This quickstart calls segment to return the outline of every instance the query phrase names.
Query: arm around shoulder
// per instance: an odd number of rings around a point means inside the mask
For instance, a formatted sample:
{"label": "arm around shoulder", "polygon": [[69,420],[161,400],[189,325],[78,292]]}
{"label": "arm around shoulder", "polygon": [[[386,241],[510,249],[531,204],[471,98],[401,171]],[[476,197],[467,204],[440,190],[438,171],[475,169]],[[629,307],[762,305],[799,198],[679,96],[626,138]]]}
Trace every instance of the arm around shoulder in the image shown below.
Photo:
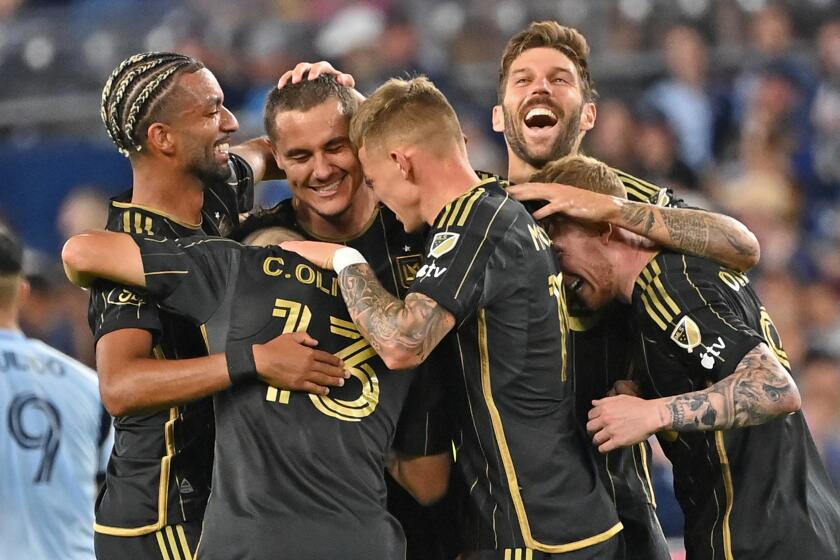
{"label": "arm around shoulder", "polygon": [[67,277],[77,286],[88,287],[95,278],[103,278],[123,284],[141,287],[145,287],[146,283],[140,249],[129,234],[104,231],[91,231],[71,237],[65,244],[62,250],[62,259]]}

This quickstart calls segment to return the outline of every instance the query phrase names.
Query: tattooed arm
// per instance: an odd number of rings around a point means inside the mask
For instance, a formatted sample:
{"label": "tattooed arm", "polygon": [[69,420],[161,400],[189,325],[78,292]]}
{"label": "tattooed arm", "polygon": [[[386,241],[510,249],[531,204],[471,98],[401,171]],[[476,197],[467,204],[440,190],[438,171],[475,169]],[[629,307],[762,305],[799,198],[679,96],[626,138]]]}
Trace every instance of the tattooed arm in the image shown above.
{"label": "tattooed arm", "polygon": [[606,222],[646,237],[659,245],[679,252],[711,259],[728,267],[743,271],[747,271],[758,262],[760,254],[759,245],[754,235],[742,224],[731,217],[701,210],[664,207],[634,201],[560,184],[531,183],[509,187],[508,192],[518,200],[544,200],[549,202],[534,214],[535,219],[540,220],[559,213],[574,219],[589,222]]}
{"label": "tattooed arm", "polygon": [[672,430],[681,432],[723,430],[757,425],[767,422],[780,415],[797,411],[801,406],[800,396],[794,381],[765,344],[761,343],[744,356],[732,374],[704,390],[648,401],[624,395],[593,401],[594,407],[590,410],[587,430],[593,434],[593,441],[602,452],[637,443],[661,430]]}
{"label": "tattooed arm", "polygon": [[448,332],[455,326],[454,316],[432,299],[420,293],[410,293],[404,301],[389,294],[379,282],[370,266],[365,263],[344,268],[339,275],[339,285],[353,321],[390,369],[405,369],[415,367],[423,362]]}

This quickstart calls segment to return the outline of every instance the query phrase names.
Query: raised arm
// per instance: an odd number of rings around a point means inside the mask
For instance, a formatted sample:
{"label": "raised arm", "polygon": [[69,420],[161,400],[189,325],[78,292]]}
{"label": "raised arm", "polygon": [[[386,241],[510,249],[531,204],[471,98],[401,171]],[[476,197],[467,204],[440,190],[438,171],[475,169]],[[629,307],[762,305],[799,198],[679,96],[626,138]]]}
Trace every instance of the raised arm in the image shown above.
{"label": "raised arm", "polygon": [[540,220],[557,213],[587,222],[606,222],[644,236],[661,246],[683,253],[708,258],[726,266],[741,271],[747,271],[758,263],[760,252],[759,244],[753,233],[740,222],[725,215],[694,209],[663,207],[624,199],[560,184],[530,183],[510,187],[508,191],[518,200],[542,200],[548,203],[533,214],[536,220]]}
{"label": "raised arm", "polygon": [[129,234],[104,231],[91,231],[71,237],[65,244],[62,251],[62,258],[66,274],[72,283],[81,287],[89,287],[96,278],[103,278],[122,284],[139,287],[145,287],[146,283],[141,255],[138,247]]}
{"label": "raised arm", "polygon": [[703,390],[651,400],[645,400],[626,395],[620,395],[593,401],[594,408],[590,410],[587,430],[593,434],[593,440],[601,452],[638,443],[657,431],[670,430],[681,432],[724,430],[762,424],[784,414],[795,412],[802,406],[799,392],[791,376],[765,344],[761,343],[743,357],[732,374]]}
{"label": "raised arm", "polygon": [[[423,362],[455,324],[454,316],[429,297],[416,293],[410,293],[404,301],[390,294],[377,279],[373,270],[354,250],[336,244],[302,241],[292,241],[281,244],[284,249],[298,253],[322,268],[336,269],[342,294],[353,321],[390,369],[406,369],[415,367]],[[351,257],[347,260],[336,254],[340,250]]]}

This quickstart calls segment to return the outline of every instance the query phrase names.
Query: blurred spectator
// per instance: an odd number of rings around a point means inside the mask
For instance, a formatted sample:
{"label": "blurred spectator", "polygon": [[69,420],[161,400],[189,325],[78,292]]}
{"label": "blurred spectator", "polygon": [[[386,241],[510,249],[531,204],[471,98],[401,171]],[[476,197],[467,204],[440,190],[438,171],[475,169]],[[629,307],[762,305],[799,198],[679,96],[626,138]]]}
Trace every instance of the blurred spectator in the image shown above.
{"label": "blurred spectator", "polygon": [[695,170],[701,171],[711,162],[714,114],[713,99],[709,92],[708,61],[708,45],[701,33],[695,28],[685,25],[676,25],[665,33],[662,48],[669,76],[652,87],[646,94],[647,101],[665,115],[671,123],[679,141],[680,157]]}
{"label": "blurred spectator", "polygon": [[90,229],[104,229],[106,223],[108,210],[108,199],[98,188],[90,186],[82,186],[73,190],[66,196],[59,209],[57,220],[57,228],[63,240]]}
{"label": "blurred spectator", "polygon": [[800,375],[798,383],[802,399],[804,413],[818,449],[823,457],[836,488],[840,488],[840,362],[837,357],[815,352],[808,356]]}
{"label": "blurred spectator", "polygon": [[833,198],[836,202],[840,189],[840,18],[824,24],[819,31],[817,39],[817,53],[821,66],[821,73],[811,115],[816,132],[815,166],[819,177],[832,191],[827,198]]}
{"label": "blurred spectator", "polygon": [[656,109],[648,108],[637,112],[636,138],[633,145],[636,164],[632,169],[641,177],[658,185],[668,187],[685,196],[699,188],[699,180],[696,172],[681,159],[676,135],[667,117]]}
{"label": "blurred spectator", "polygon": [[627,170],[635,170],[637,165],[634,146],[637,136],[636,123],[626,102],[613,98],[599,100],[597,108],[597,125],[584,138],[587,152],[614,167]]}

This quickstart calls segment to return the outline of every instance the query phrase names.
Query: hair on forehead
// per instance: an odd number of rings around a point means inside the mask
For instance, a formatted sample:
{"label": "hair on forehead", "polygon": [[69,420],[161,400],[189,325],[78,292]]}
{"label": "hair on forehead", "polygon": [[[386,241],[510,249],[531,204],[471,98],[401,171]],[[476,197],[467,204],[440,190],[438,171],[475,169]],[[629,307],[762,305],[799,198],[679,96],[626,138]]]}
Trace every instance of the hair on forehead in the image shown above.
{"label": "hair on forehead", "polygon": [[454,110],[442,92],[424,75],[409,80],[393,78],[378,88],[360,107],[352,119],[350,129],[350,140],[357,149],[365,145],[383,143],[396,138],[407,144],[423,144],[435,150],[442,150],[449,147],[448,142],[453,141],[459,144],[463,142],[463,136],[457,116]]}
{"label": "hair on forehead", "polygon": [[563,157],[548,164],[542,169],[532,175],[530,181],[535,182],[564,184],[598,193],[605,194],[627,199],[626,190],[619,176],[606,164],[594,158],[578,154]]}
{"label": "hair on forehead", "polygon": [[307,111],[331,99],[335,99],[340,103],[341,113],[350,120],[359,105],[359,100],[351,89],[339,83],[334,75],[328,74],[322,74],[310,81],[305,74],[304,79],[298,83],[289,83],[281,89],[274,88],[267,96],[264,114],[264,129],[273,141],[277,135],[276,126],[276,115],[281,112],[292,111]]}
{"label": "hair on forehead", "polygon": [[157,122],[163,117],[177,77],[182,74],[195,72],[205,67],[200,61],[182,54],[165,52],[146,52],[134,55],[122,61],[112,72],[103,88],[100,113],[108,134],[120,152],[126,156],[141,151],[147,138],[147,129],[152,123]]}
{"label": "hair on forehead", "polygon": [[584,100],[588,102],[593,101],[598,97],[589,69],[589,46],[584,36],[574,28],[564,26],[553,20],[546,20],[532,23],[525,29],[510,39],[502,55],[500,68],[497,94],[499,103],[503,102],[505,89],[513,61],[525,51],[536,48],[552,48],[566,55],[571,61],[577,70],[580,81],[580,86]]}

